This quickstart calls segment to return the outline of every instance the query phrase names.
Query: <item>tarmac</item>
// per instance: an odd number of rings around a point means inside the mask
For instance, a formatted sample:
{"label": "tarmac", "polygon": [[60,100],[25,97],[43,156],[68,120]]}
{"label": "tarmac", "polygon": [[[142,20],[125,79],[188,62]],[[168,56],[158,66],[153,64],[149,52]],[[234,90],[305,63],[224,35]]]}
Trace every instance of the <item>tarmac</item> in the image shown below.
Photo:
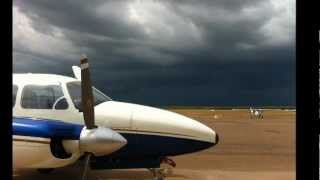
{"label": "tarmac", "polygon": [[[242,180],[271,180],[295,180],[295,111],[271,110],[267,110],[263,112],[264,119],[250,119],[249,110],[222,110],[196,109],[172,109],[172,111],[191,117],[203,123],[212,128],[219,133],[220,140],[218,145],[206,150],[195,153],[171,157],[176,163],[176,167],[168,170],[166,180]],[[152,179],[152,175],[147,169],[134,169],[132,170],[91,170],[88,174],[88,179],[93,180],[137,180]],[[72,180],[79,179],[80,174],[79,168],[75,167],[59,168],[48,175],[40,174],[36,171],[24,170],[14,171],[14,180],[35,180],[39,179],[54,180]]]}

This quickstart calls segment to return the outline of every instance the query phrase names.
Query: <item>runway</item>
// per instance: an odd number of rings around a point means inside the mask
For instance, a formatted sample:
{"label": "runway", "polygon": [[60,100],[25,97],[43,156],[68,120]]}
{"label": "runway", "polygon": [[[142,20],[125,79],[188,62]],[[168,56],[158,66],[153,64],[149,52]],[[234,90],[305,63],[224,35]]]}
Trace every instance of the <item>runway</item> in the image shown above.
{"label": "runway", "polygon": [[[172,173],[165,179],[172,180],[229,180],[233,179],[242,180],[255,179],[263,180],[272,179],[291,180],[295,179],[295,111],[270,110],[264,111],[264,120],[251,119],[247,110],[222,110],[196,109],[172,109],[172,111],[188,116],[204,123],[212,128],[219,133],[220,140],[218,145],[210,149],[196,153],[174,157],[170,157],[176,162],[177,167],[172,169]],[[14,171],[14,180],[34,180],[38,179],[55,180],[74,180],[79,178],[79,168],[75,167],[67,167],[69,168],[58,169],[47,175],[39,174],[33,171]],[[89,176],[91,180],[120,180],[134,179],[138,180],[147,179],[151,179],[151,173],[144,169],[136,169],[132,170],[118,170],[90,171]]]}

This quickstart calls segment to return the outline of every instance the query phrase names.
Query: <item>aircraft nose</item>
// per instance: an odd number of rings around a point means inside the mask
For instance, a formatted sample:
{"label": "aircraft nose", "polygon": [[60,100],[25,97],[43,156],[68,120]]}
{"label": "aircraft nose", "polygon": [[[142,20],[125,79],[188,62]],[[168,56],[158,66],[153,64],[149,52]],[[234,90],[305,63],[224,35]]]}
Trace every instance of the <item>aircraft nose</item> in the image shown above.
{"label": "aircraft nose", "polygon": [[189,130],[189,134],[193,136],[192,147],[187,147],[190,145],[186,145],[185,147],[188,151],[188,153],[196,152],[198,151],[207,149],[216,145],[219,141],[219,137],[217,133],[212,129],[204,124],[203,124],[200,122],[190,118],[189,120],[190,126],[191,124],[191,129]]}
{"label": "aircraft nose", "polygon": [[216,138],[215,144],[218,144],[219,142],[219,136],[216,132],[216,135],[215,140]]}
{"label": "aircraft nose", "polygon": [[217,144],[218,140],[218,136],[217,133],[207,126],[198,121],[180,114],[165,110],[144,106],[136,106],[133,117],[135,129],[139,129],[143,128],[145,130],[151,131],[162,132],[168,135],[182,138],[191,139],[203,142],[210,146]]}
{"label": "aircraft nose", "polygon": [[210,138],[208,138],[210,143],[211,141],[213,144],[217,144],[219,140],[219,136],[218,135],[215,131],[208,127],[207,126],[207,130],[205,131],[206,135]]}
{"label": "aircraft nose", "polygon": [[192,124],[195,136],[196,136],[200,139],[199,140],[207,142],[213,145],[215,145],[217,144],[219,140],[219,136],[218,135],[214,130],[207,126],[197,121],[192,119]]}

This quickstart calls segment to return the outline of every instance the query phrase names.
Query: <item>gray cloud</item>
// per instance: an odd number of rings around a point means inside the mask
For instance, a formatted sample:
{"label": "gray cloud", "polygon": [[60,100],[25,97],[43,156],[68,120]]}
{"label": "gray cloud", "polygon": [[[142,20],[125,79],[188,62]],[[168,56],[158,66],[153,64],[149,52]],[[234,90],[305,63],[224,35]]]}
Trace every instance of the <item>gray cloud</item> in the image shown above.
{"label": "gray cloud", "polygon": [[80,54],[85,53],[90,57],[95,84],[109,95],[120,100],[157,105],[177,104],[184,105],[247,105],[251,104],[272,105],[295,105],[295,55],[294,35],[295,23],[294,2],[289,1],[284,4],[274,1],[263,0],[251,1],[201,1],[201,3],[192,1],[70,1],[59,3],[53,1],[13,1],[13,16],[14,20],[13,31],[13,67],[15,72],[43,72],[72,75],[71,65],[77,64]]}

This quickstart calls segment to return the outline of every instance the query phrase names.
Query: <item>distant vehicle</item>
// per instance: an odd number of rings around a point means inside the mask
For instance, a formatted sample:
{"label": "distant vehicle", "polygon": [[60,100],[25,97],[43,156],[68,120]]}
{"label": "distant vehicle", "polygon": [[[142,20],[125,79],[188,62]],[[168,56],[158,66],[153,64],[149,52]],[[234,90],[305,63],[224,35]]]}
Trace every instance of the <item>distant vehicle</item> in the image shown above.
{"label": "distant vehicle", "polygon": [[84,57],[81,61],[81,68],[73,66],[73,70],[76,78],[49,74],[13,74],[13,81],[13,136],[13,160],[14,168],[30,168],[37,169],[41,172],[49,172],[55,168],[62,167],[72,164],[83,158],[85,162],[82,179],[86,179],[86,173],[90,163],[92,169],[114,169],[149,168],[157,179],[163,179],[164,177],[159,168],[161,163],[165,162],[174,166],[174,162],[166,157],[200,151],[216,145],[219,139],[218,134],[207,126],[193,119],[168,111],[146,106],[114,101],[91,85],[88,60]]}
{"label": "distant vehicle", "polygon": [[250,115],[250,119],[263,119],[263,110],[261,109],[255,109],[251,107],[250,107],[249,111]]}

